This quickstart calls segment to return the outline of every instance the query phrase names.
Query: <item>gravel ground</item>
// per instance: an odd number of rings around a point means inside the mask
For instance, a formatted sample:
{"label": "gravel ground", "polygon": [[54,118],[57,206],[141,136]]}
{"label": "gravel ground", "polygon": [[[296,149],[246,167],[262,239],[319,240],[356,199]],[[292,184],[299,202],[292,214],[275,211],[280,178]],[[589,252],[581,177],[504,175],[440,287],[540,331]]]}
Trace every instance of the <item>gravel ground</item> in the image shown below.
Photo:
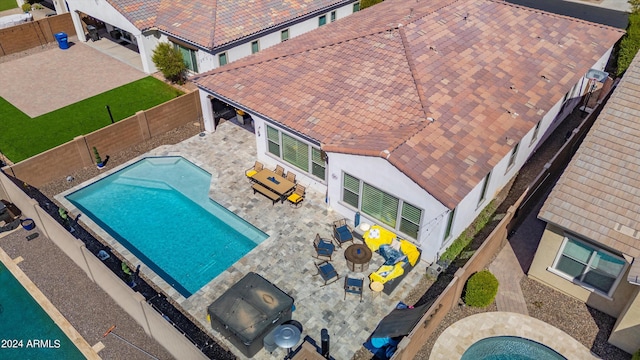
{"label": "gravel ground", "polygon": [[39,237],[30,241],[25,240],[25,236],[39,230],[27,231],[21,228],[0,239],[0,246],[12,259],[22,255],[25,260],[17,264],[91,346],[101,341],[106,347],[98,353],[104,359],[149,359],[150,357],[114,336],[102,336],[112,325],[118,326],[113,332],[161,360],[173,358],[161,345],[146,334],[140,325],[117,305],[113,300],[78,267],[50,240],[41,233]]}

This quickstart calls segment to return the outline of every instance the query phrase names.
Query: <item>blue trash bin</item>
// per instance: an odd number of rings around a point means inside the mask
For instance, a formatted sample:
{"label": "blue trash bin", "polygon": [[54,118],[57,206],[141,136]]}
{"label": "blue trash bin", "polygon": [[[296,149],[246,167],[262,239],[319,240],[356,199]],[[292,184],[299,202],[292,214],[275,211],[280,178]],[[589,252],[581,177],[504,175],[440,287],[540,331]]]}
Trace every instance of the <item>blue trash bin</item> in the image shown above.
{"label": "blue trash bin", "polygon": [[64,50],[69,48],[68,38],[67,34],[63,32],[59,32],[54,35],[58,43],[59,47],[59,48]]}

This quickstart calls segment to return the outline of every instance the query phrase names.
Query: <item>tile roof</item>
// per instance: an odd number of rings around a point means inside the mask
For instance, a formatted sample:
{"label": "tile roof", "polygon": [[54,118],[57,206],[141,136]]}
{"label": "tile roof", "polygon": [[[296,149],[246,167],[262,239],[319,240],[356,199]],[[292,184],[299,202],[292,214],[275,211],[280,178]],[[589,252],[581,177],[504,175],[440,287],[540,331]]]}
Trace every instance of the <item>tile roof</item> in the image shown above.
{"label": "tile roof", "polygon": [[633,257],[640,259],[640,102],[640,56],[636,56],[575,155],[541,209],[539,217],[544,220]]}
{"label": "tile roof", "polygon": [[107,2],[123,15],[137,28],[143,30],[147,29],[153,26],[156,17],[156,13],[161,0],[107,0]]}
{"label": "tile roof", "polygon": [[389,0],[258,53],[193,78],[197,85],[246,108],[318,140],[326,151],[382,156],[449,208],[455,207],[541,118],[622,35],[621,31],[608,27],[493,0],[450,1]]}
{"label": "tile roof", "polygon": [[[281,25],[301,17],[338,4],[346,4],[353,1],[344,0],[266,0],[249,2],[232,0],[154,0],[160,2],[154,24],[160,30],[208,49],[212,49],[276,26]],[[112,2],[130,2],[143,3],[147,0],[108,0]]]}

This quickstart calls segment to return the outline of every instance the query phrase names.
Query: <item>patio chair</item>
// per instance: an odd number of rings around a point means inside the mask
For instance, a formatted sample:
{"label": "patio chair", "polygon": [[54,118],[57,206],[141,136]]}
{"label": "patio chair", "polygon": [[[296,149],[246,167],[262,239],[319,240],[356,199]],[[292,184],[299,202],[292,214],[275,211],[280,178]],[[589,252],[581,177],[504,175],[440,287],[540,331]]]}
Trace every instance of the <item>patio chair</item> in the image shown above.
{"label": "patio chair", "polygon": [[295,188],[293,193],[287,197],[287,199],[293,207],[299,207],[304,199],[305,195],[306,189],[305,187],[299,184],[297,184]]}
{"label": "patio chair", "polygon": [[342,219],[333,222],[333,237],[338,247],[342,247],[343,244],[349,242],[354,242],[354,238],[351,230],[347,224],[346,219]]}
{"label": "patio chair", "polygon": [[321,259],[321,257],[328,261],[332,261],[332,255],[335,249],[335,245],[331,241],[327,240],[321,238],[317,232],[314,242],[314,246],[316,253],[316,258]]}
{"label": "patio chair", "polygon": [[356,278],[347,276],[346,275],[344,285],[345,294],[343,299],[346,300],[347,293],[355,294],[360,296],[360,302],[364,301],[363,300],[363,287],[364,279],[360,278]]}
{"label": "patio chair", "polygon": [[253,167],[245,171],[245,174],[250,181],[253,181],[252,177],[264,168],[263,164],[257,161],[256,161]]}
{"label": "patio chair", "polygon": [[284,168],[282,166],[278,165],[277,165],[274,171],[277,175],[284,177]]}
{"label": "patio chair", "polygon": [[315,265],[318,271],[314,276],[320,275],[325,283],[321,286],[325,286],[339,280],[339,276],[335,269],[331,263],[327,261],[324,261],[320,263]]}
{"label": "patio chair", "polygon": [[296,181],[295,182],[296,175],[290,171],[286,173],[286,179],[291,182],[295,183]]}

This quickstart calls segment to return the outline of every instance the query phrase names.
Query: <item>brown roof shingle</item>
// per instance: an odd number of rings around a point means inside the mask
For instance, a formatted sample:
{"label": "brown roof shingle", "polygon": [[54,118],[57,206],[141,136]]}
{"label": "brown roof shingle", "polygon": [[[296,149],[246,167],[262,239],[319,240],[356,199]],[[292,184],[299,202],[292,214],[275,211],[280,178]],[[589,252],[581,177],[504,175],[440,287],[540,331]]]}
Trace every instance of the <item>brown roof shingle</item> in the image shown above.
{"label": "brown roof shingle", "polygon": [[622,32],[612,28],[492,0],[444,1],[388,0],[380,4],[256,54],[194,78],[199,86],[319,141],[326,151],[382,156],[449,208],[455,207],[541,118],[620,37]]}
{"label": "brown roof shingle", "polygon": [[640,255],[640,104],[637,100],[640,96],[640,57],[636,56],[601,113],[540,211],[539,217],[548,222],[557,224],[567,230],[602,244],[638,259]]}

